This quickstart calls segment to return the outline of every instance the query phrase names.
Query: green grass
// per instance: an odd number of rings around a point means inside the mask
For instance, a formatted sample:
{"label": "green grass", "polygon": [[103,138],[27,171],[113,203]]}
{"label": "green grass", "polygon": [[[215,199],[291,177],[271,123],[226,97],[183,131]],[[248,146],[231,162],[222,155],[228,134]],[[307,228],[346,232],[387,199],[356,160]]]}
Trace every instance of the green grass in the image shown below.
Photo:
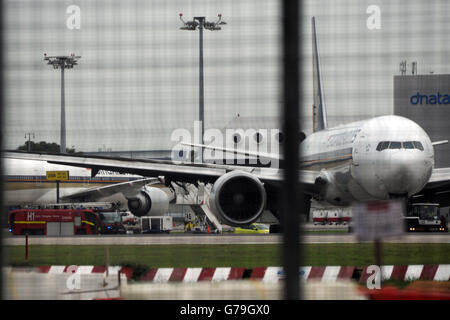
{"label": "green grass", "polygon": [[[153,245],[109,246],[110,265],[117,265],[134,264],[149,267],[217,267],[221,266],[250,268],[264,266],[278,266],[282,264],[280,260],[280,246],[271,244],[249,245]],[[29,260],[25,260],[25,247],[17,246],[6,247],[7,265],[101,265],[105,265],[106,246],[71,246],[59,245],[51,246],[29,246]],[[303,247],[304,265],[318,266],[335,265],[363,266],[375,264],[373,244],[362,243],[364,244],[308,244]],[[383,244],[383,264],[401,265],[418,264],[450,264],[450,244],[390,244]]]}

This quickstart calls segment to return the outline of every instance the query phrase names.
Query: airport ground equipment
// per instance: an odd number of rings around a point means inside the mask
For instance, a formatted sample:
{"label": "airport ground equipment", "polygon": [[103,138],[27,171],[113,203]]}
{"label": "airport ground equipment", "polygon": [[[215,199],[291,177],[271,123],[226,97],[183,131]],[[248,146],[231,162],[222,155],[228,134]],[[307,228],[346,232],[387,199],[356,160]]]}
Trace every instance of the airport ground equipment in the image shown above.
{"label": "airport ground equipment", "polygon": [[104,202],[94,202],[92,203],[64,203],[54,204],[32,205],[10,211],[8,223],[10,232],[16,235],[28,234],[33,235],[43,235],[62,236],[80,234],[112,234],[125,233],[126,231],[122,223],[122,213],[119,209],[119,204]]}
{"label": "airport ground equipment", "polygon": [[416,203],[410,205],[407,211],[407,215],[405,218],[405,223],[406,231],[411,232],[427,231],[428,232],[448,232],[447,219],[441,213],[439,204],[435,203]]}
{"label": "airport ground equipment", "polygon": [[103,229],[103,224],[97,212],[87,209],[20,209],[10,211],[9,216],[9,231],[15,235],[23,235],[27,234],[32,235],[63,236],[68,236],[78,234],[95,234],[102,233]]}
{"label": "airport ground equipment", "polygon": [[170,216],[147,216],[143,217],[140,217],[140,223],[141,233],[170,233],[173,227],[173,218]]}
{"label": "airport ground equipment", "polygon": [[[218,233],[222,233],[223,229],[223,227],[219,220],[218,220],[216,216],[211,209],[210,204],[210,190],[203,186],[199,186],[199,192],[203,192],[203,201],[198,205],[191,205],[192,210],[194,211],[197,216],[201,218],[201,217],[206,216],[207,219],[206,222],[211,224],[211,227]],[[200,189],[204,189],[201,191]]]}

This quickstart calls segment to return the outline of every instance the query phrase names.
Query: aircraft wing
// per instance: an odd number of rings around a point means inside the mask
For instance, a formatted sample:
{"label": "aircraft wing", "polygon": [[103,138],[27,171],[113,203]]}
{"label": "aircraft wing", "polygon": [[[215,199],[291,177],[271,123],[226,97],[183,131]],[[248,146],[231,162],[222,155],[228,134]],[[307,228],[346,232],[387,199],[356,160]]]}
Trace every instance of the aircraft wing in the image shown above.
{"label": "aircraft wing", "polygon": [[91,199],[96,199],[104,197],[111,196],[117,193],[121,193],[125,196],[129,195],[131,196],[135,194],[144,186],[149,184],[153,184],[160,183],[160,180],[157,178],[146,178],[137,180],[124,182],[100,187],[96,187],[74,193],[60,198],[63,200],[68,200]]}
{"label": "aircraft wing", "polygon": [[[105,170],[122,173],[129,173],[149,177],[155,177],[164,176],[165,179],[182,182],[195,183],[199,181],[208,183],[212,183],[222,175],[234,170],[244,171],[254,175],[264,183],[272,184],[276,186],[280,185],[283,179],[282,170],[275,168],[265,168],[242,166],[226,165],[203,163],[190,163],[173,161],[157,160],[150,160],[119,158],[114,158],[94,156],[66,155],[56,155],[37,153],[29,153],[10,151],[3,153],[3,157],[17,158],[46,161],[50,163],[72,166],[87,168],[91,168],[91,173],[93,177],[99,170]],[[310,193],[314,191],[315,181],[320,172],[315,171],[301,170],[299,176],[300,182]]]}
{"label": "aircraft wing", "polygon": [[443,207],[450,206],[450,168],[435,168],[428,182],[425,186],[423,190],[416,195],[413,196],[414,202],[427,202],[429,201],[439,203]]}

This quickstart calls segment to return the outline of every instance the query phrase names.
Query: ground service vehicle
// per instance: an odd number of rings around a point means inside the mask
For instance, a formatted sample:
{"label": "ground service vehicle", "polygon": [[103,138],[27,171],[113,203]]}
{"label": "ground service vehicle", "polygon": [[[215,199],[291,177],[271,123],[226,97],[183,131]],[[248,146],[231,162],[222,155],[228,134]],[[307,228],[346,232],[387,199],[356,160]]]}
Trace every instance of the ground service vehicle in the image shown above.
{"label": "ground service vehicle", "polygon": [[448,232],[447,219],[442,215],[440,211],[439,204],[435,203],[416,203],[409,206],[406,218],[405,216],[406,231],[411,232],[423,231],[434,232]]}
{"label": "ground service vehicle", "polygon": [[99,217],[102,222],[102,233],[107,234],[125,234],[126,230],[122,222],[122,213],[119,211],[99,211],[98,214]]}
{"label": "ground service vehicle", "polygon": [[62,236],[78,234],[95,234],[103,232],[104,225],[97,212],[89,209],[20,209],[10,211],[9,216],[9,231],[15,235],[23,235],[27,234],[32,235]]}
{"label": "ground service vehicle", "polygon": [[234,233],[239,234],[264,234],[269,233],[269,228],[267,225],[259,223],[252,223],[252,224],[248,226],[236,227],[234,231]]}
{"label": "ground service vehicle", "polygon": [[173,227],[173,218],[170,216],[143,216],[145,217],[140,217],[140,221],[141,233],[170,233]]}

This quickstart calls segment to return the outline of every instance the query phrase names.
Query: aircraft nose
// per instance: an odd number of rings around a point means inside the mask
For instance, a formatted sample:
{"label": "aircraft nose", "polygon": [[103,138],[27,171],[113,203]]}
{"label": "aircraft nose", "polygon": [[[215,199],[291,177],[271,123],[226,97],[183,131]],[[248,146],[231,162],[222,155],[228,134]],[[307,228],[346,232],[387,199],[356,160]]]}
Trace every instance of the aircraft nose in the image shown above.
{"label": "aircraft nose", "polygon": [[430,177],[432,168],[431,162],[425,157],[424,153],[418,150],[403,150],[392,154],[383,179],[386,188],[391,195],[400,195],[407,194],[410,196],[420,191],[424,186]]}

